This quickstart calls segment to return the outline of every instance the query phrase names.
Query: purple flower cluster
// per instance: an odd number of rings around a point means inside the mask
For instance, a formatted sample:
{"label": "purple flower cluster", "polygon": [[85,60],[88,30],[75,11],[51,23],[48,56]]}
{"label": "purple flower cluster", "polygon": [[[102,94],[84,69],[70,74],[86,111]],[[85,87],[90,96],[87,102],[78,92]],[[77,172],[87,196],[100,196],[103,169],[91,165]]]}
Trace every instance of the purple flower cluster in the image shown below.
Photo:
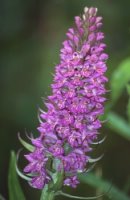
{"label": "purple flower cluster", "polygon": [[[55,71],[54,81],[52,85],[52,95],[48,97],[46,104],[47,112],[41,111],[40,117],[41,119],[38,129],[40,133],[39,137],[31,140],[35,148],[35,151],[25,156],[29,163],[25,168],[23,172],[32,174],[32,179],[30,183],[34,188],[42,189],[52,178],[48,170],[64,170],[64,185],[76,187],[79,182],[77,179],[77,174],[86,171],[88,160],[88,153],[91,149],[91,143],[98,137],[98,130],[101,126],[101,123],[98,117],[103,114],[104,110],[103,104],[105,100],[103,96],[106,92],[104,85],[107,79],[104,75],[107,69],[106,62],[109,56],[103,52],[106,46],[102,41],[104,38],[104,34],[99,30],[102,25],[102,17],[97,17],[97,8],[89,8],[85,7],[83,15],[81,19],[79,16],[75,17],[75,28],[69,28],[67,35],[67,39],[63,43],[63,47],[60,54],[61,60],[60,64],[56,66]],[[52,164],[50,165],[48,160],[52,160]],[[58,160],[58,164],[54,164]]]}

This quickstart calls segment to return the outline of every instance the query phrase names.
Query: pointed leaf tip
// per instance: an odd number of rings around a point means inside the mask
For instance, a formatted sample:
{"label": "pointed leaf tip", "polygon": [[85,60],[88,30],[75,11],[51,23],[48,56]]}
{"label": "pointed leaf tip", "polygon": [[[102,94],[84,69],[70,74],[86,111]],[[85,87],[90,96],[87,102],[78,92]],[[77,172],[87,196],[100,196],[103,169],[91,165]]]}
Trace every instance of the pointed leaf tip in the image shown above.
{"label": "pointed leaf tip", "polygon": [[107,136],[104,137],[104,138],[99,141],[95,142],[90,143],[93,145],[98,145],[102,143],[106,140]]}
{"label": "pointed leaf tip", "polygon": [[20,149],[17,154],[16,157],[16,161],[15,166],[17,174],[23,179],[29,181],[31,181],[31,177],[30,179],[29,177],[24,175],[19,169],[18,166],[18,162],[19,156],[21,149]]}
{"label": "pointed leaf tip", "polygon": [[20,133],[18,133],[18,138],[21,143],[25,148],[31,152],[33,152],[35,148],[34,149],[33,145],[30,144],[25,141],[21,138]]}
{"label": "pointed leaf tip", "polygon": [[103,153],[102,155],[96,158],[90,158],[88,159],[89,163],[93,163],[98,161],[102,159],[104,155]]}

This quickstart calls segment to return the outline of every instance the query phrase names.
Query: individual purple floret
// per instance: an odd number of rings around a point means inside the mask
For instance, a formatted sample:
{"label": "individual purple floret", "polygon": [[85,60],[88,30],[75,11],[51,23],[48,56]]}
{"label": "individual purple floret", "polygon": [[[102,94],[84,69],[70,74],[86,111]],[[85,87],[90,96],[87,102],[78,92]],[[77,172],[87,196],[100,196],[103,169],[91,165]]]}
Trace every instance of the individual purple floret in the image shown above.
{"label": "individual purple floret", "polygon": [[78,183],[79,185],[79,181],[78,181],[76,176],[74,176],[72,177],[66,178],[64,181],[64,185],[73,187],[74,188],[78,187],[77,186]]}
{"label": "individual purple floret", "polygon": [[41,120],[38,129],[40,133],[40,137],[32,140],[35,151],[25,156],[29,163],[24,170],[25,173],[31,173],[32,177],[31,185],[36,188],[40,189],[44,188],[45,184],[49,183],[52,179],[50,172],[63,170],[64,174],[64,185],[76,187],[79,182],[77,179],[77,174],[85,171],[89,160],[88,152],[92,150],[91,145],[94,140],[98,138],[98,129],[101,128],[101,123],[98,117],[104,113],[104,104],[105,99],[103,96],[106,92],[104,85],[107,79],[104,75],[107,69],[106,62],[108,55],[104,51],[106,46],[102,41],[104,38],[104,34],[100,30],[102,23],[102,17],[97,17],[97,8],[89,8],[85,7],[83,17],[75,16],[75,27],[68,30],[67,34],[67,39],[63,43],[63,47],[60,54],[61,59],[60,64],[55,67],[55,72],[53,84],[51,85],[52,91],[52,95],[48,97],[48,99],[46,103],[47,111],[41,111],[40,116]]}
{"label": "individual purple floret", "polygon": [[35,188],[42,189],[46,183],[47,183],[52,179],[47,175],[46,168],[45,168],[48,158],[44,156],[44,150],[43,152],[42,148],[37,148],[37,146],[34,152],[27,155],[25,155],[26,159],[30,162],[24,169],[25,174],[26,173],[31,173],[33,177],[34,176],[30,182],[30,185]]}

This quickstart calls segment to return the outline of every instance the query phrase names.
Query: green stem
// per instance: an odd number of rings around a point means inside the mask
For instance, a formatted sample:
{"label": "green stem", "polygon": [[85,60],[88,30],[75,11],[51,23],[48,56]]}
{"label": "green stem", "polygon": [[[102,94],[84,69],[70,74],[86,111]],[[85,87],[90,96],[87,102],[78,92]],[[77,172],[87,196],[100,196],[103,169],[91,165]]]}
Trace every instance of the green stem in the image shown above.
{"label": "green stem", "polygon": [[54,173],[51,173],[52,180],[48,185],[47,183],[42,191],[41,197],[40,200],[54,200],[57,192],[58,191],[61,189],[63,182],[63,171],[59,172],[58,171]]}
{"label": "green stem", "polygon": [[55,195],[54,191],[51,191],[47,189],[49,188],[45,186],[45,187],[42,192],[40,200],[54,200],[55,196]]}

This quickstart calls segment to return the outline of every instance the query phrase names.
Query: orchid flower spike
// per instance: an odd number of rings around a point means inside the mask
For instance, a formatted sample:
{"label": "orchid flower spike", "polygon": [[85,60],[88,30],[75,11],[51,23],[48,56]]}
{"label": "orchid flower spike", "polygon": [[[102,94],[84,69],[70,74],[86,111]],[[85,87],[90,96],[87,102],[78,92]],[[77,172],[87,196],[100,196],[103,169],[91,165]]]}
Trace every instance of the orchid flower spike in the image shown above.
{"label": "orchid flower spike", "polygon": [[91,145],[96,141],[102,124],[98,117],[104,113],[105,92],[106,94],[105,83],[108,81],[104,74],[107,69],[106,62],[109,56],[104,51],[106,45],[103,43],[104,35],[100,30],[102,23],[102,17],[97,16],[97,8],[89,8],[85,7],[84,12],[82,17],[76,16],[75,19],[75,24],[74,28],[69,28],[67,34],[67,39],[63,42],[63,46],[60,52],[60,63],[55,68],[54,80],[51,86],[52,90],[52,94],[47,99],[45,103],[47,111],[40,110],[40,123],[38,129],[39,133],[39,137],[35,138],[30,138],[32,144],[30,153],[25,156],[29,163],[24,169],[24,173],[30,176],[29,183],[33,188],[42,189],[47,185],[54,181],[54,173],[58,172],[62,172],[62,181],[61,186],[66,185],[75,188],[79,183],[78,174],[84,172],[87,168],[91,157],[87,155],[92,149]]}

